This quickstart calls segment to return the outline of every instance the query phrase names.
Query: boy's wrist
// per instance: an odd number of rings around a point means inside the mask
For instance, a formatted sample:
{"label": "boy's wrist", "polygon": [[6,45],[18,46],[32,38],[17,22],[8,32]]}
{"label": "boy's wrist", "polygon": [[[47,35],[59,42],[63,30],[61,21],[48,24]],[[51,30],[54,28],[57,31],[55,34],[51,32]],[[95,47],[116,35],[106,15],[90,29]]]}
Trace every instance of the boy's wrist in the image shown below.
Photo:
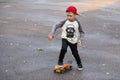
{"label": "boy's wrist", "polygon": [[81,40],[78,40],[78,43],[81,43]]}
{"label": "boy's wrist", "polygon": [[81,42],[83,40],[79,39],[78,42]]}

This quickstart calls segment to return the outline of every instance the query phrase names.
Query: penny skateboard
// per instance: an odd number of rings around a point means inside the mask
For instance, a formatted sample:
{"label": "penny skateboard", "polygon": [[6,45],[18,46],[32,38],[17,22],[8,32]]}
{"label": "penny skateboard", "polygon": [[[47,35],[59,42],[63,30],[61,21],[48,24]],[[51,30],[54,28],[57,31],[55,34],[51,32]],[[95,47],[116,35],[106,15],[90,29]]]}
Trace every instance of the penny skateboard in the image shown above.
{"label": "penny skateboard", "polygon": [[61,66],[57,65],[56,64],[54,72],[57,73],[64,73],[72,70],[72,66],[70,64],[66,63]]}

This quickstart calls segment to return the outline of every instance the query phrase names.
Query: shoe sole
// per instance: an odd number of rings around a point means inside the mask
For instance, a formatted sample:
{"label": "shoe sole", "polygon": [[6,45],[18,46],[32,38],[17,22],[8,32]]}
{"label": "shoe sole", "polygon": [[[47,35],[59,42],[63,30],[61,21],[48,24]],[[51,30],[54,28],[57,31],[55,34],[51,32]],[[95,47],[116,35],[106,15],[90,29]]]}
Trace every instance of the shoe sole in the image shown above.
{"label": "shoe sole", "polygon": [[83,70],[83,68],[79,68],[76,70],[81,71]]}

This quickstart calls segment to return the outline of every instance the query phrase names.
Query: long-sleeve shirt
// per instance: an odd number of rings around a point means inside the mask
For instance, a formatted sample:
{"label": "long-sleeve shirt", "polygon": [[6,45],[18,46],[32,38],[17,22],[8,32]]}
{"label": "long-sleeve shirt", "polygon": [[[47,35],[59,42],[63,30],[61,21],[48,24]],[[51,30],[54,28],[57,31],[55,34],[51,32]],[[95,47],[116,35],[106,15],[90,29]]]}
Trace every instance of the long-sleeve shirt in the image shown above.
{"label": "long-sleeve shirt", "polygon": [[76,19],[72,22],[67,19],[65,20],[64,20],[57,24],[53,26],[51,31],[50,35],[54,36],[55,33],[58,28],[62,28],[62,33],[61,38],[67,39],[70,43],[74,44],[78,42],[78,40],[83,40],[84,36],[84,33],[81,26],[80,22]]}

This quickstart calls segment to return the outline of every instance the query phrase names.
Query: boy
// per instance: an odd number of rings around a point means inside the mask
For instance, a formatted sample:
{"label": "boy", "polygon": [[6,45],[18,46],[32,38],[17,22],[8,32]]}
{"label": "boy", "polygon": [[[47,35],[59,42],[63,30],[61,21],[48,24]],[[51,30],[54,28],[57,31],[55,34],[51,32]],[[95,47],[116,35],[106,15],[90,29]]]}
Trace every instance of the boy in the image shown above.
{"label": "boy", "polygon": [[62,21],[58,24],[54,26],[53,27],[51,32],[48,36],[49,41],[50,40],[53,40],[55,31],[59,28],[62,28],[62,36],[61,34],[62,42],[62,46],[59,57],[58,61],[58,65],[61,66],[63,65],[63,61],[65,54],[67,51],[67,47],[69,46],[76,61],[78,66],[78,70],[83,70],[83,68],[80,57],[78,53],[77,47],[77,43],[79,46],[82,46],[82,41],[84,34],[84,33],[81,27],[80,22],[76,19],[76,15],[78,15],[76,7],[72,6],[69,6],[66,11],[67,19]]}

